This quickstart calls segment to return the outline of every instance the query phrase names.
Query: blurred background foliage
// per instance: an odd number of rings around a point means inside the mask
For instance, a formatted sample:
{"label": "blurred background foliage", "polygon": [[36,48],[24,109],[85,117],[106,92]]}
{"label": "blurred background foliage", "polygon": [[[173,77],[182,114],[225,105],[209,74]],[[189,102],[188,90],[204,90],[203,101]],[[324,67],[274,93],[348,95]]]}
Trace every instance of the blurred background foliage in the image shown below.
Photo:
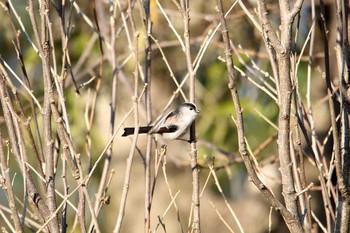
{"label": "blurred background foliage", "polygon": [[[244,166],[238,162],[230,163],[230,157],[203,143],[208,143],[232,155],[239,160],[236,129],[233,119],[234,109],[228,86],[226,66],[222,59],[224,52],[219,30],[210,42],[197,71],[196,100],[201,113],[197,121],[197,134],[199,142],[199,163],[204,168],[201,172],[203,184],[208,174],[207,162],[211,160],[215,165],[223,167],[218,172],[219,179],[225,193],[235,207],[240,208],[254,196],[245,192],[255,193],[245,188],[247,180]],[[254,79],[257,84],[261,85],[265,82],[274,85],[269,76],[273,76],[269,63],[267,54],[260,35],[237,3],[227,18],[231,40],[236,48],[237,54],[233,57],[237,72],[240,99],[244,114],[244,124],[246,132],[246,139],[252,152],[259,147],[265,140],[276,135],[277,131],[258,114],[260,113],[274,124],[277,124],[278,108],[276,101],[255,85],[248,78]],[[68,48],[75,78],[78,86],[97,76],[101,54],[97,34],[67,0],[66,16],[72,18],[68,41]],[[64,95],[76,151],[82,155],[83,167],[87,170],[86,145],[86,109],[91,103],[96,86],[97,78],[80,89],[78,96],[70,76],[67,77]],[[111,97],[112,75],[110,52],[104,44],[103,49],[104,62],[95,121],[90,133],[92,160],[96,159],[105,146],[108,139],[107,135],[110,112],[109,106]],[[116,20],[118,30],[116,43],[114,47],[118,64],[123,66],[118,70],[117,117],[117,126],[131,105],[135,63],[132,59],[126,60],[131,51],[128,43],[125,29],[122,24],[122,17],[119,10]],[[152,35],[160,45],[179,84],[187,73],[185,56],[176,37],[170,28],[156,1],[151,0],[151,11],[153,26]],[[219,21],[214,1],[190,0],[192,58],[194,59],[202,47],[202,43],[215,28]],[[153,115],[155,119],[167,103],[176,88],[157,45],[152,42],[152,101],[154,109]],[[29,44],[17,21],[11,13],[20,37],[24,61],[32,86],[33,92],[42,103],[43,97],[42,71],[39,57]],[[11,28],[9,17],[4,9],[5,0],[2,0],[0,30],[0,55],[20,76],[20,69],[12,43],[15,35]],[[181,149],[168,152],[175,158],[175,163],[169,163],[169,176],[174,176],[174,180],[189,182],[188,178],[182,179],[179,171],[185,170],[184,175],[189,172],[186,142],[171,142]],[[123,166],[131,141],[118,137],[114,143],[115,153],[112,168],[118,170],[122,178]],[[180,13],[171,1],[159,1],[179,35],[183,36],[183,23]],[[109,41],[108,1],[96,0],[97,17],[101,32]],[[59,27],[59,19],[57,13],[51,5],[50,19],[52,20],[58,69],[61,70],[62,42]],[[145,32],[138,0],[132,13],[140,36],[139,46],[140,64],[144,65]],[[32,37],[31,25],[26,9],[28,2],[21,0],[11,0],[28,33]],[[112,185],[112,207],[103,207],[101,219],[108,216],[117,208],[119,189],[123,183],[116,177]],[[303,99],[305,98],[306,86],[307,60],[303,59],[300,64],[298,72],[299,90]],[[255,220],[244,216],[247,212],[241,211],[242,223],[247,232],[267,232],[267,219],[261,227],[249,225]],[[318,89],[313,92],[315,101],[325,93],[320,72],[313,70],[313,85]],[[276,154],[276,142],[272,141],[256,158],[258,162],[273,158]],[[83,13],[95,24],[91,1],[76,0]],[[123,232],[139,232],[143,225],[139,219],[134,226],[127,224],[132,218],[128,215]],[[301,30],[300,37],[305,38],[302,33],[309,30],[308,2],[304,4],[304,20],[300,24],[305,30]],[[270,1],[271,16],[277,28],[279,23],[277,1]],[[90,185],[92,198],[101,172],[102,165],[93,177]],[[210,232],[218,226],[204,220],[203,232]],[[219,199],[216,185],[210,180],[210,193]],[[244,1],[250,12],[254,14],[255,1]],[[127,1],[121,0],[119,3],[126,14]],[[225,9],[229,9],[235,1],[224,1]],[[32,114],[27,102],[23,102],[29,118]],[[305,40],[300,38],[296,47],[300,50]],[[4,191],[0,191],[1,203],[5,205]],[[104,225],[104,232],[108,232],[113,223]],[[141,124],[146,123],[144,113],[141,109]],[[180,95],[172,106],[184,101]],[[275,222],[273,232],[282,232]],[[269,207],[263,204],[265,213],[269,213]],[[188,94],[188,86],[184,84],[183,91]],[[130,116],[125,125],[134,122]],[[13,79],[18,89],[23,88]],[[203,220],[209,217],[203,211]],[[218,232],[227,232],[222,226]],[[138,156],[135,163],[142,164]],[[178,158],[187,166],[182,166]],[[137,182],[138,177],[134,177],[133,182]],[[215,222],[220,221],[215,214]],[[143,86],[140,81],[140,94]],[[3,123],[0,130],[5,131]],[[139,146],[142,150],[142,138]],[[242,203],[234,202],[239,199]],[[19,190],[23,185],[18,185]]]}

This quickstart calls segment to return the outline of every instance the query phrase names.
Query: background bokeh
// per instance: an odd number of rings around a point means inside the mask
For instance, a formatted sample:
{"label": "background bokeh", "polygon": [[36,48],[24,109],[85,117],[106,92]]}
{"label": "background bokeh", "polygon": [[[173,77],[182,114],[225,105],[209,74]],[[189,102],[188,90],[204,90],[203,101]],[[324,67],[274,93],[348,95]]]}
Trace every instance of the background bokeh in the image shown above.
{"label": "background bokeh", "polygon": [[[138,41],[139,82],[138,93],[143,94],[144,83],[146,35],[141,1],[130,1],[134,7],[128,12],[128,0],[115,0],[115,24],[116,34],[115,43],[111,48],[105,45],[111,41],[109,2],[100,0],[90,1],[66,1],[65,11],[67,34],[67,48],[72,69],[62,68],[63,45],[60,18],[51,2],[50,18],[53,32],[53,42],[59,75],[65,73],[64,97],[75,151],[79,154],[84,174],[88,173],[91,164],[95,164],[110,139],[112,91],[116,91],[115,99],[116,107],[114,128],[116,132],[108,175],[111,179],[105,190],[110,202],[102,205],[98,218],[101,232],[112,232],[117,219],[124,182],[126,163],[132,143],[132,137],[121,137],[123,127],[135,124],[132,113],[123,121],[132,106],[136,62],[133,56],[135,33],[131,22],[130,13],[136,30],[140,35]],[[272,209],[254,185],[250,183],[238,151],[236,127],[234,121],[235,112],[228,86],[226,65],[223,61],[225,54],[220,32],[217,28],[219,20],[215,1],[192,0],[190,4],[190,29],[191,53],[196,69],[196,103],[201,112],[196,121],[198,157],[200,168],[202,232],[239,232],[238,220],[245,232],[285,232],[287,229],[279,213]],[[247,144],[253,153],[257,168],[263,180],[278,198],[282,200],[276,139],[278,114],[274,80],[264,42],[260,34],[237,1],[224,1],[225,11],[232,7],[227,17],[228,28],[232,44],[240,99],[243,110]],[[152,19],[151,94],[153,120],[164,112],[164,108],[175,95],[166,112],[189,98],[189,81],[181,89],[186,96],[176,93],[177,86],[173,78],[180,84],[188,73],[185,55],[177,36],[183,37],[184,29],[182,16],[173,1],[152,1],[150,10]],[[151,229],[157,232],[187,232],[190,226],[192,187],[192,178],[189,160],[189,144],[184,141],[165,142],[168,146],[164,165],[160,166],[157,176],[152,204]],[[27,39],[34,36],[27,9],[28,1],[16,0],[8,1],[2,0],[0,10],[0,56],[19,77],[23,77],[13,44],[16,34],[10,25],[13,21],[19,37],[23,59],[34,94],[42,104],[44,88],[41,60]],[[144,155],[146,148],[146,136],[140,136],[134,158],[122,232],[142,232],[144,228]],[[311,93],[317,136],[321,143],[326,136],[330,126],[325,83],[323,77],[323,47],[319,27],[315,24],[315,37],[312,68]],[[308,46],[304,49],[312,23],[311,12],[311,2],[305,1],[293,31],[297,35],[290,58],[296,61],[301,55],[301,60],[295,75],[302,102],[306,100]],[[314,182],[316,187],[309,192],[313,208],[321,223],[326,221],[319,202],[321,195],[318,188],[317,169],[306,159],[307,182]],[[8,149],[8,155],[14,191],[18,200],[19,213],[24,199],[23,178]],[[98,164],[87,186],[91,199],[94,204],[103,168],[103,158]],[[8,71],[11,80],[20,93],[27,118],[34,118],[29,106],[30,98],[21,85]],[[334,6],[326,1],[329,28],[330,48],[335,44]],[[268,1],[270,17],[276,29],[280,23],[278,1]],[[56,189],[63,191],[61,151],[58,151],[56,175]],[[76,214],[69,206],[67,212],[68,231],[79,231],[79,225],[75,226]],[[0,189],[0,202],[2,214],[10,218],[5,190]],[[160,140],[152,147],[152,175],[156,172],[156,155],[164,141]],[[223,198],[207,165],[213,164],[227,204]],[[139,104],[141,126],[147,124],[143,95]],[[249,12],[257,19],[255,1],[243,1]],[[325,162],[331,159],[331,140],[323,145]],[[4,118],[0,116],[1,133],[6,144],[7,132]],[[78,184],[68,174],[69,190],[73,190]],[[28,149],[29,162],[37,167],[33,153]],[[117,86],[113,81],[113,63],[117,66]],[[91,126],[86,123],[93,110],[95,114]],[[39,4],[35,2],[37,20],[40,24]],[[4,229],[9,229],[4,219],[0,218],[0,226]],[[175,197],[178,214],[172,202],[169,189]],[[28,211],[27,216],[40,223],[33,212]],[[41,113],[36,110],[40,130],[42,122]],[[334,51],[330,49],[331,63],[335,66]],[[90,212],[86,210],[87,227],[91,222]],[[77,205],[79,195],[72,195],[71,201]],[[311,155],[303,139],[305,156]],[[36,231],[35,227],[25,227],[25,232]],[[96,32],[97,21],[102,41]],[[36,184],[40,183],[39,178],[33,173]],[[9,12],[6,8],[10,2],[13,7]],[[79,94],[74,84],[70,71],[73,75]],[[53,119],[52,124],[55,133],[56,123]],[[24,32],[17,19],[23,22]],[[96,101],[95,108],[91,107],[95,97]],[[57,198],[57,203],[61,202],[62,198]],[[17,11],[18,19],[13,10]],[[232,208],[234,215],[227,205]]]}

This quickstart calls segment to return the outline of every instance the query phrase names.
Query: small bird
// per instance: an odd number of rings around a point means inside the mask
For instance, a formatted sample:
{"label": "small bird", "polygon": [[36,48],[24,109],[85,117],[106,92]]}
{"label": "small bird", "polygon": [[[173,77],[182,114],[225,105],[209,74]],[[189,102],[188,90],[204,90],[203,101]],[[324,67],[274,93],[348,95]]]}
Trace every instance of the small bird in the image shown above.
{"label": "small bird", "polygon": [[[172,140],[176,139],[180,139],[188,130],[195,119],[200,112],[197,108],[195,104],[190,102],[186,102],[176,107],[176,108],[172,111],[165,116],[156,126],[145,126],[139,127],[139,134],[144,134],[148,133],[152,134],[154,133],[162,135],[164,139]],[[134,134],[134,127],[126,127],[122,135],[123,137],[128,136]]]}

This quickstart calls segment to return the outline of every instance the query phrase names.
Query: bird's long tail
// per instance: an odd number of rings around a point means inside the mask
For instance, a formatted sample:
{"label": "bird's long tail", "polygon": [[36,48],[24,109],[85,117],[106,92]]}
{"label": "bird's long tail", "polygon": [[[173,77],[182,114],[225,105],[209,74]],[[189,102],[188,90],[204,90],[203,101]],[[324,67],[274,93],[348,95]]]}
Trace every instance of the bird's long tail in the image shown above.
{"label": "bird's long tail", "polygon": [[[135,130],[135,128],[133,127],[127,127],[125,128],[124,129],[124,133],[121,135],[124,137],[134,134]],[[139,127],[139,134],[145,134],[149,132],[153,127],[154,126],[142,126],[144,127]]]}
{"label": "bird's long tail", "polygon": [[[156,132],[151,132],[154,133],[162,134],[165,133],[170,133],[174,132],[179,128],[175,125],[171,125],[168,127],[163,127],[159,128]],[[124,137],[131,135],[133,135],[135,132],[135,128],[133,127],[128,127],[124,128],[124,133],[121,135]],[[153,126],[141,126],[143,127],[139,127],[139,134],[145,134],[149,133]]]}

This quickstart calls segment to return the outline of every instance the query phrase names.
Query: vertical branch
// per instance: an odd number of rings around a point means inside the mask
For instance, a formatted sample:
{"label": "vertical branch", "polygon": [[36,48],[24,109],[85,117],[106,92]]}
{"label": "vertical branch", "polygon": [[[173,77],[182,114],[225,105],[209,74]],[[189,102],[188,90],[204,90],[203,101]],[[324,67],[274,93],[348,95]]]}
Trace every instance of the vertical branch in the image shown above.
{"label": "vertical branch", "polygon": [[[91,109],[90,112],[87,127],[87,132],[88,130],[86,137],[87,144],[87,148],[89,159],[89,170],[91,169],[92,163],[92,159],[90,151],[91,149],[91,145],[89,144],[89,140],[91,140],[90,135],[92,126],[95,119],[96,108],[97,104],[97,99],[99,95],[101,87],[102,78],[103,72],[104,56],[104,52],[102,44],[102,40],[103,40],[100,35],[98,38],[100,54],[99,64],[99,68],[96,80],[94,95],[92,99]],[[96,21],[97,29],[98,27],[98,22]]]}
{"label": "vertical branch", "polygon": [[3,142],[1,132],[0,135],[0,161],[3,169],[3,173],[5,180],[5,188],[8,201],[11,212],[11,219],[13,220],[16,232],[21,232],[23,231],[22,227],[20,223],[19,217],[17,213],[16,203],[15,201],[15,197],[12,186],[11,181],[10,173],[10,169],[8,166],[5,156],[3,146]]}
{"label": "vertical branch", "polygon": [[305,160],[302,148],[300,131],[302,126],[303,122],[302,113],[297,110],[301,108],[300,106],[295,98],[294,100],[293,98],[293,103],[295,107],[295,111],[294,118],[296,123],[294,124],[295,138],[295,144],[296,144],[295,148],[299,161],[298,172],[300,176],[301,184],[301,191],[306,190],[304,193],[300,194],[301,215],[305,218],[303,219],[305,219],[303,224],[305,231],[309,231],[312,227],[311,202],[309,197],[309,193],[307,189],[307,181],[305,171]]}
{"label": "vertical branch", "polygon": [[[316,22],[315,9],[315,1],[311,0],[311,8],[312,26],[310,38],[309,57],[307,75],[307,92],[306,97],[308,109],[309,117],[313,117],[311,101],[311,76],[313,57],[315,37],[315,28],[314,26]],[[305,171],[304,160],[300,146],[298,146],[299,155],[300,161],[300,170],[302,181],[303,189],[307,188],[306,187],[306,182]],[[307,207],[307,219],[306,226],[310,229],[312,221],[310,200],[308,198],[308,192],[305,192],[304,197],[308,206]],[[311,123],[313,126],[311,126],[311,130],[315,129],[314,125],[313,125],[314,121],[312,119]],[[312,146],[314,146],[315,141],[315,137],[312,137]],[[298,133],[297,131],[298,137],[299,140],[300,138],[299,131]],[[302,124],[302,120],[300,120],[298,124]],[[314,151],[317,151],[317,148],[314,148]],[[302,116],[302,112],[298,115]],[[322,179],[321,177],[320,175],[320,179]]]}
{"label": "vertical branch", "polygon": [[279,154],[280,169],[282,180],[282,193],[286,202],[286,206],[293,214],[297,216],[298,212],[297,207],[293,177],[291,166],[290,143],[290,116],[291,104],[292,88],[289,73],[289,52],[286,54],[278,54],[278,60],[280,83],[279,120],[278,146]]}
{"label": "vertical branch", "polygon": [[[296,142],[291,144],[291,157],[295,184],[300,211],[300,217],[303,228],[306,232],[310,232],[312,225],[311,226],[312,218],[311,213],[312,209],[307,186],[307,181],[305,173],[305,166],[300,135],[300,130],[302,129],[304,120],[303,105],[300,95],[300,87],[298,77],[298,71],[300,60],[296,62],[296,58],[298,55],[296,49],[298,38],[298,34],[300,27],[300,13],[298,16],[297,26],[294,43],[291,49],[293,53],[291,60],[292,60],[291,70],[291,76],[294,88],[294,95],[292,99],[292,106],[294,106],[294,112],[293,127],[291,130],[291,142]],[[314,6],[312,6],[312,23],[309,34],[310,40],[308,70],[308,84],[310,83],[311,77],[312,60],[313,52],[315,28]],[[308,41],[306,38],[303,48],[305,48]],[[311,104],[309,113],[312,115]],[[306,96],[309,97],[310,92],[307,92]],[[299,54],[303,54],[303,50]],[[316,140],[316,137],[312,138]],[[296,155],[298,155],[298,161]],[[312,118],[312,123],[314,122]]]}
{"label": "vertical branch", "polygon": [[[290,50],[292,34],[292,25],[295,17],[300,11],[303,1],[303,0],[296,1],[292,9],[290,10],[289,2],[285,0],[279,0],[280,7],[281,27],[280,25],[281,34],[281,39],[276,38],[276,34],[273,29],[269,20],[265,1],[259,0],[259,16],[266,34],[268,36],[277,55],[278,70],[279,90],[279,115],[278,119],[279,123],[278,144],[279,159],[282,182],[282,192],[287,208],[294,216],[298,217],[298,212],[296,200],[296,194],[294,184],[293,175],[291,167],[290,138],[290,123],[292,87],[290,73]],[[297,228],[301,227],[299,219],[295,225]]]}
{"label": "vertical branch", "polygon": [[290,152],[290,121],[291,107],[292,87],[290,73],[290,59],[289,55],[290,51],[291,27],[292,22],[290,18],[288,8],[289,10],[288,3],[284,0],[280,0],[281,22],[281,37],[280,42],[281,46],[281,50],[277,52],[277,56],[279,72],[279,86],[280,90],[279,101],[279,113],[278,120],[279,124],[278,141],[278,145],[280,168],[282,183],[282,194],[285,200],[287,209],[297,217],[298,213],[292,169],[291,153]]}
{"label": "vertical branch", "polygon": [[[66,3],[63,1],[58,1],[57,6],[57,11],[60,18],[60,27],[62,47],[62,54],[63,52],[62,61],[62,66],[61,75],[63,78],[66,74],[65,65],[68,60],[69,62],[68,45],[68,36],[69,28],[65,28],[66,19],[65,14]],[[68,196],[69,191],[69,187],[67,177],[67,163],[65,158],[62,158],[62,174],[63,194]],[[61,231],[65,233],[68,227],[67,221],[67,217],[68,205],[65,201],[62,208]],[[60,144],[60,140],[56,138],[55,147],[55,152],[58,153],[58,148],[56,151],[56,145],[59,146]],[[65,79],[61,78],[62,82],[61,89],[63,93]],[[72,69],[70,64],[67,64],[69,70],[73,73]],[[83,227],[81,224],[81,231],[85,230]],[[79,197],[79,204],[81,200]],[[73,74],[72,79],[74,80]],[[56,155],[53,156],[56,157]],[[62,105],[63,107],[63,102]]]}
{"label": "vertical branch", "polygon": [[[144,16],[144,24],[146,32],[145,65],[145,76],[144,80],[146,88],[145,91],[145,97],[146,117],[147,125],[150,125],[152,122],[152,112],[151,89],[151,58],[152,50],[151,45],[152,41],[151,37],[152,29],[152,24],[150,8],[150,0],[142,0]],[[144,208],[145,214],[145,233],[148,233],[150,229],[150,224],[151,204],[152,206],[151,199],[151,179],[151,165],[152,135],[147,135],[147,142],[145,160],[145,210]]]}
{"label": "vertical branch", "polygon": [[54,101],[51,97],[52,92],[53,94],[50,67],[51,59],[50,61],[51,52],[48,27],[49,22],[47,22],[46,15],[49,15],[50,10],[49,7],[49,2],[46,0],[42,2],[41,9],[41,23],[42,37],[41,43],[38,47],[40,48],[41,57],[43,69],[44,92],[43,117],[43,131],[44,149],[44,153],[46,157],[46,169],[45,173],[46,177],[46,194],[48,206],[51,212],[54,213],[56,209],[55,186],[55,181],[53,149],[52,124],[51,123],[52,116],[51,107],[51,102]]}
{"label": "vertical branch", "polygon": [[[191,147],[189,155],[190,155],[190,161],[192,172],[192,202],[193,208],[192,231],[195,232],[201,232],[200,215],[200,190],[199,169],[197,161],[196,133],[195,128],[195,123],[193,123],[190,129],[190,139]],[[189,100],[195,104],[195,74],[193,66],[191,54],[190,33],[190,15],[189,0],[181,0],[181,4],[182,14],[184,26],[184,32],[185,52],[187,67],[189,78],[189,88],[190,86]]]}
{"label": "vertical branch", "polygon": [[[86,149],[88,155],[89,161],[88,169],[91,170],[92,166],[91,143],[91,131],[93,123],[95,119],[96,109],[98,96],[99,96],[102,82],[104,59],[103,40],[101,36],[99,36],[98,39],[98,44],[100,53],[98,71],[94,94],[93,96],[90,113],[87,120]],[[107,176],[108,168],[110,164],[110,156],[112,152],[112,145],[106,150],[106,154],[102,177],[101,177],[99,186],[98,190],[96,194],[96,199],[94,209],[96,216],[98,216],[100,204],[102,203],[100,201],[104,191],[106,178]],[[82,188],[79,191],[79,208],[81,211],[85,211],[85,198]],[[93,11],[95,23],[99,34],[101,35],[99,27],[98,19],[96,11],[96,4],[93,0]],[[81,227],[85,228],[85,213],[83,212],[78,213],[78,215]],[[114,50],[110,53],[114,54]],[[111,27],[115,27],[112,24]],[[113,114],[111,111],[111,117]],[[110,125],[114,124],[114,119],[112,124]],[[91,229],[93,227],[91,224]],[[113,76],[114,78],[114,71]]]}
{"label": "vertical branch", "polygon": [[124,185],[120,205],[117,221],[113,233],[119,233],[121,230],[123,218],[124,218],[126,202],[128,194],[128,191],[130,184],[131,171],[133,159],[137,145],[139,128],[139,118],[138,105],[139,101],[138,92],[138,81],[139,77],[138,72],[138,51],[139,33],[137,32],[135,33],[134,48],[135,61],[136,67],[135,65],[134,82],[134,97],[133,95],[134,123],[135,133],[133,139],[132,146],[130,150],[129,155],[127,159],[127,162],[125,174]]}
{"label": "vertical branch", "polygon": [[298,214],[292,170],[290,152],[290,115],[291,105],[292,87],[290,77],[290,60],[289,56],[291,36],[291,27],[293,19],[290,15],[288,3],[284,0],[280,0],[281,22],[281,40],[277,38],[276,34],[271,25],[268,15],[265,1],[259,0],[258,3],[259,15],[264,31],[268,38],[266,41],[271,41],[272,46],[276,52],[278,68],[278,74],[279,102],[279,118],[278,145],[281,179],[282,177],[282,191],[286,204],[287,209],[294,215],[297,216]]}
{"label": "vertical branch", "polygon": [[[42,63],[43,71],[44,93],[44,101],[42,113],[43,117],[43,147],[44,147],[43,151],[45,155],[46,173],[45,171],[47,186],[47,203],[51,213],[54,213],[56,209],[55,191],[54,172],[53,143],[52,137],[51,114],[51,110],[50,106],[52,101],[55,101],[49,96],[53,93],[52,86],[50,68],[50,43],[49,38],[48,23],[45,16],[49,16],[49,4],[47,0],[42,2],[41,9],[42,35],[40,39],[37,23],[35,17],[33,0],[30,0],[28,10],[32,25],[35,39],[38,45],[39,53]],[[58,226],[58,219],[54,218],[53,223]]]}
{"label": "vertical branch", "polygon": [[349,172],[350,167],[349,150],[349,120],[348,116],[349,112],[349,102],[346,101],[347,91],[349,80],[349,64],[348,57],[349,59],[348,22],[348,13],[347,9],[348,5],[348,1],[344,1],[336,0],[336,7],[337,11],[336,20],[337,24],[336,37],[336,45],[335,49],[336,53],[338,69],[339,86],[340,112],[341,119],[339,141],[334,145],[341,144],[337,146],[337,154],[335,151],[335,165],[337,178],[338,188],[340,192],[337,205],[337,216],[336,220],[335,231],[344,232],[348,232],[349,230],[350,203]]}
{"label": "vertical branch", "polygon": [[[258,7],[260,20],[263,26],[264,34],[268,37],[267,41],[271,44],[277,55],[278,71],[279,89],[279,104],[280,108],[279,121],[279,133],[278,137],[280,161],[280,166],[282,178],[282,188],[286,204],[286,208],[276,199],[262,182],[258,178],[255,171],[246,149],[244,137],[244,129],[242,111],[239,100],[234,73],[232,55],[226,21],[224,17],[222,2],[221,0],[217,0],[221,23],[221,31],[225,46],[225,56],[229,79],[229,86],[236,111],[237,123],[236,122],[239,141],[239,150],[251,179],[264,195],[273,207],[279,209],[288,227],[291,232],[302,232],[303,230],[298,216],[295,191],[294,187],[290,153],[290,110],[292,90],[289,69],[289,53],[291,34],[291,26],[296,12],[289,12],[288,3],[281,0],[280,4],[283,9],[281,9],[282,25],[281,40],[280,42],[269,20],[265,1],[262,0],[258,1]],[[296,1],[295,7],[300,7],[300,1]]]}
{"label": "vertical branch", "polygon": [[[38,118],[35,109],[35,105],[34,101],[31,97],[30,100],[30,106],[33,118],[34,118],[34,123],[35,131],[37,135],[37,141],[39,149],[37,147],[34,140],[34,136],[29,126],[27,131],[30,138],[32,148],[35,153],[37,160],[39,164],[39,171],[42,175],[43,174],[42,167],[43,155],[41,142],[41,138],[39,128]],[[8,7],[8,11],[7,12],[11,23],[12,29],[15,35],[15,39],[13,43],[14,45],[17,56],[18,61],[21,67],[22,72],[23,74],[24,82],[27,87],[34,92],[34,91],[29,80],[22,53],[20,40],[20,36],[17,32],[16,28],[11,16],[10,11],[11,7],[10,7],[8,2],[6,2],[6,3]],[[21,115],[25,116],[24,115],[23,110],[21,107]]]}
{"label": "vertical branch", "polygon": [[[25,181],[28,192],[28,196],[35,205],[35,209],[40,213],[40,217],[45,221],[49,219],[51,215],[51,212],[45,202],[41,197],[37,190],[30,173],[26,168],[23,168],[23,163],[26,161],[22,161],[20,149],[18,143],[18,139],[16,135],[16,131],[15,126],[13,119],[17,119],[11,116],[12,114],[10,110],[9,106],[12,105],[9,95],[6,88],[5,79],[5,75],[4,70],[1,63],[0,66],[0,98],[2,107],[7,129],[7,133],[8,132],[13,154],[17,164],[21,171],[21,172],[26,179]],[[51,232],[58,232],[58,222],[54,219],[49,222],[48,226]]]}
{"label": "vertical branch", "polygon": [[[335,164],[337,177],[342,175],[338,173],[339,167],[337,168],[338,163],[340,155],[340,149],[338,131],[337,121],[337,117],[335,105],[335,98],[332,87],[331,80],[330,68],[329,51],[329,45],[328,32],[325,11],[325,4],[323,0],[320,0],[320,25],[323,42],[325,74],[325,79],[327,91],[328,102],[330,118],[332,131],[333,141],[333,151],[335,159]],[[328,230],[331,230],[331,220],[330,222],[331,215],[333,216],[332,208],[327,207],[330,203],[328,196],[328,194],[324,192],[325,188],[323,183],[321,183],[323,186],[322,191],[323,199],[329,201],[329,203],[325,203],[324,205],[327,222],[327,226]],[[337,222],[335,227],[337,229]],[[338,181],[338,183],[342,181]]]}
{"label": "vertical branch", "polygon": [[[115,10],[114,4],[110,1],[109,9],[110,23],[110,34],[111,41],[110,43],[112,47],[108,54],[111,56],[112,68],[112,92],[110,106],[110,111],[109,134],[108,136],[110,141],[114,133],[115,122],[116,104],[116,98],[118,79],[118,70],[116,58],[116,52],[115,47],[116,38],[115,25],[114,8]],[[104,162],[103,168],[98,190],[96,194],[96,199],[94,209],[96,216],[98,216],[102,202],[105,190],[106,183],[111,162],[113,151],[113,140],[111,146],[107,149]],[[100,61],[99,66],[98,80],[98,84],[96,87],[96,92],[95,99],[97,96],[98,92],[100,88],[103,72],[104,56],[104,52],[102,44],[102,38],[99,36]],[[94,0],[93,3],[93,10],[96,27],[100,32],[100,28],[96,8],[96,1]],[[92,122],[92,118],[90,118],[89,127],[90,127],[89,131],[91,130]],[[90,164],[89,169],[91,169],[91,154],[90,157]],[[91,113],[91,117],[93,117],[95,113]],[[99,4],[102,3],[98,0]]]}

